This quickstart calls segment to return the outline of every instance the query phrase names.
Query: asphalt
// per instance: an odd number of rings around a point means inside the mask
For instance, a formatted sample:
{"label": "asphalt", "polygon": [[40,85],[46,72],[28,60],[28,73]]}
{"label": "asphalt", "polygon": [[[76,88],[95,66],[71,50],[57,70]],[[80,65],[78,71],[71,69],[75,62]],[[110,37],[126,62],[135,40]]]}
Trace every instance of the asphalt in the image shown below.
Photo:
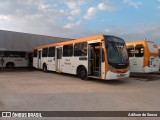
{"label": "asphalt", "polygon": [[[86,81],[79,79],[77,76],[65,74],[60,74],[52,72],[44,73],[44,72],[28,68],[30,69],[20,69],[0,71],[0,111],[160,111],[160,75],[159,73],[143,75],[137,77],[133,76],[127,79],[107,81],[94,79],[90,79]],[[144,120],[149,119],[158,120],[158,118],[105,118],[100,118],[37,118],[38,119],[44,119],[68,120],[84,120],[95,120],[99,119],[118,120]],[[18,120],[18,117],[13,119]],[[6,117],[2,119],[7,119]],[[33,118],[35,120],[36,118]]]}

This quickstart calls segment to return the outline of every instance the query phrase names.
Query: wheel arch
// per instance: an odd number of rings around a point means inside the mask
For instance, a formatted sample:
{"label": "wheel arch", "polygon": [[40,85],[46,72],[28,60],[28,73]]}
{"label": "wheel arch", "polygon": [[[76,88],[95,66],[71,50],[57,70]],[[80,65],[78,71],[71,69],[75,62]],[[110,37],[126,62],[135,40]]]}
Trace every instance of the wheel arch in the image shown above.
{"label": "wheel arch", "polygon": [[13,67],[15,67],[15,63],[13,62],[7,62],[6,65],[7,68],[10,63],[11,65],[12,63]]}

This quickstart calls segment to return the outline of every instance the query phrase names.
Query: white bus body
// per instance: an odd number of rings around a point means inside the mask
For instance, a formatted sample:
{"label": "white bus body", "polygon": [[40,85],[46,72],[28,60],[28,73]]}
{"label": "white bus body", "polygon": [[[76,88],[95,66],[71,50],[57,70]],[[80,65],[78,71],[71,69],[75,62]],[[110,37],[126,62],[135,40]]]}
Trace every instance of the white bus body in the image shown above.
{"label": "white bus body", "polygon": [[[79,75],[81,79],[86,79],[86,78],[82,76],[86,75],[88,77],[103,79],[107,80],[112,79],[117,79],[129,77],[130,72],[129,69],[129,64],[126,46],[125,47],[125,43],[122,39],[115,37],[113,37],[113,39],[117,39],[116,43],[117,47],[118,45],[122,47],[123,51],[120,51],[119,52],[120,55],[123,55],[120,52],[124,52],[125,56],[126,54],[126,59],[122,56],[124,60],[125,61],[121,64],[120,65],[121,61],[117,58],[118,59],[120,63],[109,63],[112,65],[109,65],[108,60],[106,48],[107,41],[106,43],[104,36],[100,35],[101,36],[95,36],[87,38],[76,40],[59,43],[35,48],[34,53],[33,61],[33,65],[35,68],[42,69],[45,71],[50,70],[48,71],[53,71],[72,74],[77,75]],[[113,48],[117,50],[119,48]],[[51,51],[53,52],[51,54],[50,51]],[[112,40],[112,44],[114,44]],[[94,51],[94,55],[92,55],[93,53]],[[110,37],[112,36],[107,36]]]}
{"label": "white bus body", "polygon": [[29,63],[26,52],[14,51],[0,51],[0,67],[6,67],[10,68],[17,67],[28,67]]}

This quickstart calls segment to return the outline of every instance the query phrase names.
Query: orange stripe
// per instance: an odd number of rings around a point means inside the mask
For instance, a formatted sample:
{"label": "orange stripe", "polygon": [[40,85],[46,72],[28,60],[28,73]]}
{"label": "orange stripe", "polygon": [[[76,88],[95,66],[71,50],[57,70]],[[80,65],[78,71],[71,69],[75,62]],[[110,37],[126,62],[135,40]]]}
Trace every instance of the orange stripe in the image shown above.
{"label": "orange stripe", "polygon": [[98,36],[93,36],[79,39],[75,40],[71,40],[63,42],[61,42],[53,44],[42,46],[36,47],[35,49],[45,48],[57,46],[61,46],[69,44],[78,43],[85,42],[93,40],[102,39],[100,40],[104,39],[104,36],[102,35],[96,35]]}

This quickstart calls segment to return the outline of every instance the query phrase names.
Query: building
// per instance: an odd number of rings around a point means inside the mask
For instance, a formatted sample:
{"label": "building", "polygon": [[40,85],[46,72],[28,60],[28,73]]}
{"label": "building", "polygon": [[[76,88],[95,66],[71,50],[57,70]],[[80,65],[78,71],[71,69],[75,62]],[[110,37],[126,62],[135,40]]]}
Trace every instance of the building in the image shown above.
{"label": "building", "polygon": [[32,34],[16,32],[0,30],[0,50],[15,51],[23,51],[32,52],[34,48],[38,46],[45,45],[53,43],[55,43],[68,40],[70,39],[64,38],[56,37],[41,35]]}

